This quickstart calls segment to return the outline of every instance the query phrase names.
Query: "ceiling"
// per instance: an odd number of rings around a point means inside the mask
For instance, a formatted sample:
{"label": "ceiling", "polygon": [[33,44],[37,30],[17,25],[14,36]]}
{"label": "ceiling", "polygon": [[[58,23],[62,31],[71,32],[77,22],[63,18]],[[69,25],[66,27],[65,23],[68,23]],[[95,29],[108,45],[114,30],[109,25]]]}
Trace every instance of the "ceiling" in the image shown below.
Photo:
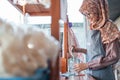
{"label": "ceiling", "polygon": [[8,0],[10,3],[22,13],[27,13],[31,16],[49,16],[50,14],[50,8],[46,8],[41,4],[27,4],[26,3],[25,8],[23,12],[23,6],[21,6],[17,4],[13,4],[13,0]]}
{"label": "ceiling", "polygon": [[[29,15],[34,16],[46,16],[50,15],[50,9],[46,9],[43,5],[39,4],[27,4],[25,7],[25,13],[29,13]],[[23,7],[19,5],[16,5],[22,12],[23,8]]]}
{"label": "ceiling", "polygon": [[[46,16],[50,15],[50,9],[48,9],[44,8],[44,6],[40,4],[27,4],[25,7],[25,12],[28,13],[30,14],[28,15],[35,16]],[[120,15],[120,0],[108,0],[110,13],[110,20],[111,18],[114,22]],[[23,7],[22,6],[13,4],[13,1],[12,3],[13,0],[9,0],[10,3],[14,5],[17,9],[23,13]]]}
{"label": "ceiling", "polygon": [[108,0],[109,7],[110,13],[110,20],[111,18],[114,22],[120,15],[120,0]]}

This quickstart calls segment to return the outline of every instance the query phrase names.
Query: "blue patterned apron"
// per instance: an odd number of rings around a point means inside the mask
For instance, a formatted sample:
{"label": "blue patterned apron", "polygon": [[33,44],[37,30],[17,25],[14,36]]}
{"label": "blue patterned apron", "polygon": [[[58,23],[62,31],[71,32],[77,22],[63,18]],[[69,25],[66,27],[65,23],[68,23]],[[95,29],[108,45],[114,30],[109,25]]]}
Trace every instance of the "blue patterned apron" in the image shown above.
{"label": "blue patterned apron", "polygon": [[[105,56],[105,52],[103,48],[103,46],[101,40],[100,32],[97,30],[88,30],[87,41],[87,52],[88,52],[86,56],[87,60],[87,62],[91,61],[95,59],[100,56]],[[115,80],[113,71],[111,66],[111,65],[104,68],[96,70],[90,70],[92,69],[87,70],[87,73],[91,75],[97,80]]]}

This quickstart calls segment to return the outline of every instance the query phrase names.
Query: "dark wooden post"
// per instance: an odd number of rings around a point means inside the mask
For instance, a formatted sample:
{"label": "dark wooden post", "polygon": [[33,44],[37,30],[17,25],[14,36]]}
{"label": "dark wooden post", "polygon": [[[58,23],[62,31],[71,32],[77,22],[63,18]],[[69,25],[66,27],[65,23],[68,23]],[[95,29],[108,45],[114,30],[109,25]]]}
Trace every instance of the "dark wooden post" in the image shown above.
{"label": "dark wooden post", "polygon": [[[52,21],[51,26],[51,35],[54,36],[59,42],[59,37],[60,31],[59,30],[60,26],[59,28],[60,24],[59,26],[60,14],[60,0],[51,0],[51,17],[52,19],[51,23]],[[60,67],[59,64],[60,66],[59,62],[60,64],[59,59],[59,53],[56,61],[56,65],[53,67],[51,67],[51,73],[50,80],[59,80],[60,79],[59,76],[59,70],[60,72],[59,67]]]}

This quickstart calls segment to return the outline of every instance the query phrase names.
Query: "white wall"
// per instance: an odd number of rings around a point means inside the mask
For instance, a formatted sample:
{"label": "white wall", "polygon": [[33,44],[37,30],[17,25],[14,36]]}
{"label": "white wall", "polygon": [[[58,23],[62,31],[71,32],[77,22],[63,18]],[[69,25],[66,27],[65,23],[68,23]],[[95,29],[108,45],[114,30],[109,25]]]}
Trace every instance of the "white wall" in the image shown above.
{"label": "white wall", "polygon": [[68,4],[68,14],[67,12],[69,19],[69,21],[72,22],[84,22],[84,17],[83,16],[79,11],[79,9],[81,5],[83,0],[67,0]]}
{"label": "white wall", "polygon": [[0,0],[0,18],[5,19],[7,21],[17,23],[17,24],[22,22],[22,19],[21,21],[22,17],[22,13],[19,12],[13,5],[8,2],[8,0]]}

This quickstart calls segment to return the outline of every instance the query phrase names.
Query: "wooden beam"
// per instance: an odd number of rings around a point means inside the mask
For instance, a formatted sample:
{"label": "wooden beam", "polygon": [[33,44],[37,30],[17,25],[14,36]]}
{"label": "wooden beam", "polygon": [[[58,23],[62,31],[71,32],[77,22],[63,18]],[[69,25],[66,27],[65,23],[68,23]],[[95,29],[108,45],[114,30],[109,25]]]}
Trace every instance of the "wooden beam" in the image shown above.
{"label": "wooden beam", "polygon": [[50,12],[30,12],[29,15],[32,16],[51,16]]}
{"label": "wooden beam", "polygon": [[[25,13],[28,13],[30,16],[50,16],[50,8],[45,8],[42,4],[26,4],[24,10],[23,10],[23,6],[20,5],[18,4],[13,4],[13,1],[12,0],[8,0],[16,9],[23,14],[23,13],[25,14]],[[26,12],[24,13],[24,12]]]}
{"label": "wooden beam", "polygon": [[[60,31],[59,30],[60,26],[59,28],[60,13],[60,0],[51,0],[51,15],[52,19],[51,23],[52,21],[51,26],[51,35],[54,36],[59,42],[59,37]],[[52,67],[51,71],[52,69],[51,74],[51,79],[49,80],[59,80],[60,79],[59,76],[59,66],[60,68],[59,64],[60,66],[59,58],[59,54],[56,61],[56,65],[53,67]]]}
{"label": "wooden beam", "polygon": [[[28,12],[27,8],[28,10],[28,7],[24,8],[26,9],[26,13],[27,13],[31,16],[50,16],[51,15],[50,10],[42,11],[38,10],[37,12],[36,10],[33,12]],[[22,6],[18,5],[16,5],[19,9],[20,10],[22,11]],[[27,5],[26,4],[26,6],[27,6]]]}
{"label": "wooden beam", "polygon": [[[64,69],[64,72],[63,73],[67,72],[68,68],[67,69],[68,63],[68,22],[65,22],[64,25],[64,36],[63,34],[64,38],[64,47],[63,56],[64,54],[63,58],[65,58],[64,68],[63,66]],[[67,16],[67,15],[66,14],[66,16]]]}
{"label": "wooden beam", "polygon": [[60,13],[60,0],[50,0],[52,1],[51,6],[51,14],[52,18],[51,31],[51,35],[54,36],[58,41],[59,39],[59,27]]}
{"label": "wooden beam", "polygon": [[68,23],[66,21],[64,24],[64,58],[68,58]]}

